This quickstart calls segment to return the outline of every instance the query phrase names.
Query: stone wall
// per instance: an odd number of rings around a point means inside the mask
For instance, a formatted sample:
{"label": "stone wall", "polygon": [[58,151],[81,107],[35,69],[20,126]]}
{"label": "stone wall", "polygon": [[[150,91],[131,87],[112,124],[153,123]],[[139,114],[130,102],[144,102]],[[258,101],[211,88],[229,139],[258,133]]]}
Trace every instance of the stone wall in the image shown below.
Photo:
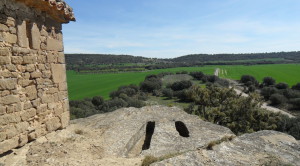
{"label": "stone wall", "polygon": [[55,130],[64,128],[68,125],[69,119],[68,97],[67,90],[64,53],[63,54],[62,29],[62,25],[52,19],[44,12],[28,7],[22,3],[11,0],[1,0],[0,3],[0,154],[10,150],[24,145],[28,142]]}

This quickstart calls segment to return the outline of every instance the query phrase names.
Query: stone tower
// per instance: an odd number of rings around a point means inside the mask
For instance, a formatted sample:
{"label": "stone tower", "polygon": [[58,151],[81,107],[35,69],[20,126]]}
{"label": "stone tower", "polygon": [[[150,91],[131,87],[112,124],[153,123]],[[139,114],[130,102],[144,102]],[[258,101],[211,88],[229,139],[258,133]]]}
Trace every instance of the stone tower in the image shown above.
{"label": "stone tower", "polygon": [[69,112],[64,53],[63,47],[62,24],[75,20],[72,10],[63,0],[1,0],[0,3],[0,154],[24,145],[28,142],[55,130],[65,128],[69,122]]}

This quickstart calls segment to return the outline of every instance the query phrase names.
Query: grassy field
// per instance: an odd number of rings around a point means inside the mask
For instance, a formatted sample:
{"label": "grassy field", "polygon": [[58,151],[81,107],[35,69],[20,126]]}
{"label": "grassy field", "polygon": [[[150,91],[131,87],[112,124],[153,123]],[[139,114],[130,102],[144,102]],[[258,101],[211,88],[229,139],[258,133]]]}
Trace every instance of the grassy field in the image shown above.
{"label": "grassy field", "polygon": [[91,97],[99,95],[104,97],[105,99],[109,99],[109,93],[114,90],[116,90],[119,86],[133,84],[138,84],[143,81],[146,75],[153,74],[157,74],[163,72],[192,71],[201,71],[207,74],[213,74],[216,67],[221,69],[220,77],[224,77],[238,80],[242,75],[247,74],[255,76],[260,82],[265,76],[270,76],[276,79],[277,82],[285,82],[289,84],[289,85],[293,85],[300,81],[300,64],[277,64],[275,65],[264,65],[242,66],[239,65],[235,66],[216,66],[194,67],[186,67],[154,70],[146,72],[137,72],[117,73],[95,74],[78,74],[73,71],[67,71],[67,75],[70,100],[82,99],[87,97]]}
{"label": "grassy field", "polygon": [[219,76],[224,78],[228,78],[237,80],[241,78],[241,76],[246,74],[254,76],[257,80],[261,82],[262,81],[264,77],[269,76],[274,77],[277,83],[282,82],[288,83],[290,86],[294,85],[299,82],[300,82],[300,64],[277,64],[275,65],[263,65],[243,66],[238,65],[236,66],[220,66],[218,67],[221,71]]}
{"label": "grassy field", "polygon": [[207,74],[213,74],[215,67],[211,66],[205,67],[188,67],[165,69],[154,70],[146,72],[136,72],[116,73],[94,74],[78,74],[73,71],[67,71],[68,88],[70,100],[82,99],[87,97],[91,97],[99,95],[104,97],[105,99],[109,99],[109,93],[114,90],[116,90],[119,86],[133,84],[138,84],[143,81],[146,75],[153,74],[157,74],[162,72],[166,72],[189,71],[202,71]]}

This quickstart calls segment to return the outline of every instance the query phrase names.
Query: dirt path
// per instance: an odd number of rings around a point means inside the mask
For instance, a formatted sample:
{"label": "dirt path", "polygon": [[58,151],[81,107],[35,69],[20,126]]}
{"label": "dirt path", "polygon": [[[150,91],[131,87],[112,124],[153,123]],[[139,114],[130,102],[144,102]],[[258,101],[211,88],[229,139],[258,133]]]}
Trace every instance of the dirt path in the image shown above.
{"label": "dirt path", "polygon": [[[265,102],[264,102],[261,107],[261,108],[265,109],[269,111],[271,111],[275,113],[279,112],[285,115],[286,115],[291,118],[295,118],[296,117],[280,109],[270,106],[267,106],[269,105]],[[237,94],[241,94],[241,96],[246,97],[250,96],[249,95],[245,93],[238,89],[234,88],[234,90],[235,90]],[[232,88],[231,85],[230,88]]]}
{"label": "dirt path", "polygon": [[215,76],[219,76],[220,70],[219,68],[216,68],[214,74]]}

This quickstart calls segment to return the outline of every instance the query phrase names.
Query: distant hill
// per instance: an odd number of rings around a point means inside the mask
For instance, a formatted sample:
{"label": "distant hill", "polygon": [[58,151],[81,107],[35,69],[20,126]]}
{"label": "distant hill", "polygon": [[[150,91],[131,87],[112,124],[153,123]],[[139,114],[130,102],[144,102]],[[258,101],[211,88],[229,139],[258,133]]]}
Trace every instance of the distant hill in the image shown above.
{"label": "distant hill", "polygon": [[131,63],[143,63],[150,64],[163,62],[166,63],[193,63],[191,64],[200,63],[209,63],[236,62],[241,63],[254,61],[258,62],[264,62],[269,61],[267,62],[283,63],[300,62],[300,51],[294,52],[284,52],[262,53],[236,54],[196,54],[181,56],[176,58],[166,59],[148,58],[139,56],[125,55],[100,54],[66,54],[66,60],[67,64],[74,65],[80,65],[84,64],[85,65],[89,64],[93,65],[106,64]]}
{"label": "distant hill", "polygon": [[66,63],[68,64],[77,65],[85,64],[84,65],[90,64],[92,65],[103,64],[108,64],[127,63],[149,63],[154,62],[158,59],[147,58],[138,56],[125,55],[121,55],[103,54],[67,54],[65,55],[66,59]]}
{"label": "distant hill", "polygon": [[259,53],[239,54],[195,54],[183,56],[171,59],[166,59],[167,61],[176,62],[197,63],[202,62],[200,63],[207,62],[212,62],[216,61],[220,62],[225,61],[233,61],[231,62],[238,61],[249,61],[253,60],[260,61],[275,61],[277,60],[283,62],[294,61],[300,62],[300,51],[296,52],[284,52],[264,53]]}

